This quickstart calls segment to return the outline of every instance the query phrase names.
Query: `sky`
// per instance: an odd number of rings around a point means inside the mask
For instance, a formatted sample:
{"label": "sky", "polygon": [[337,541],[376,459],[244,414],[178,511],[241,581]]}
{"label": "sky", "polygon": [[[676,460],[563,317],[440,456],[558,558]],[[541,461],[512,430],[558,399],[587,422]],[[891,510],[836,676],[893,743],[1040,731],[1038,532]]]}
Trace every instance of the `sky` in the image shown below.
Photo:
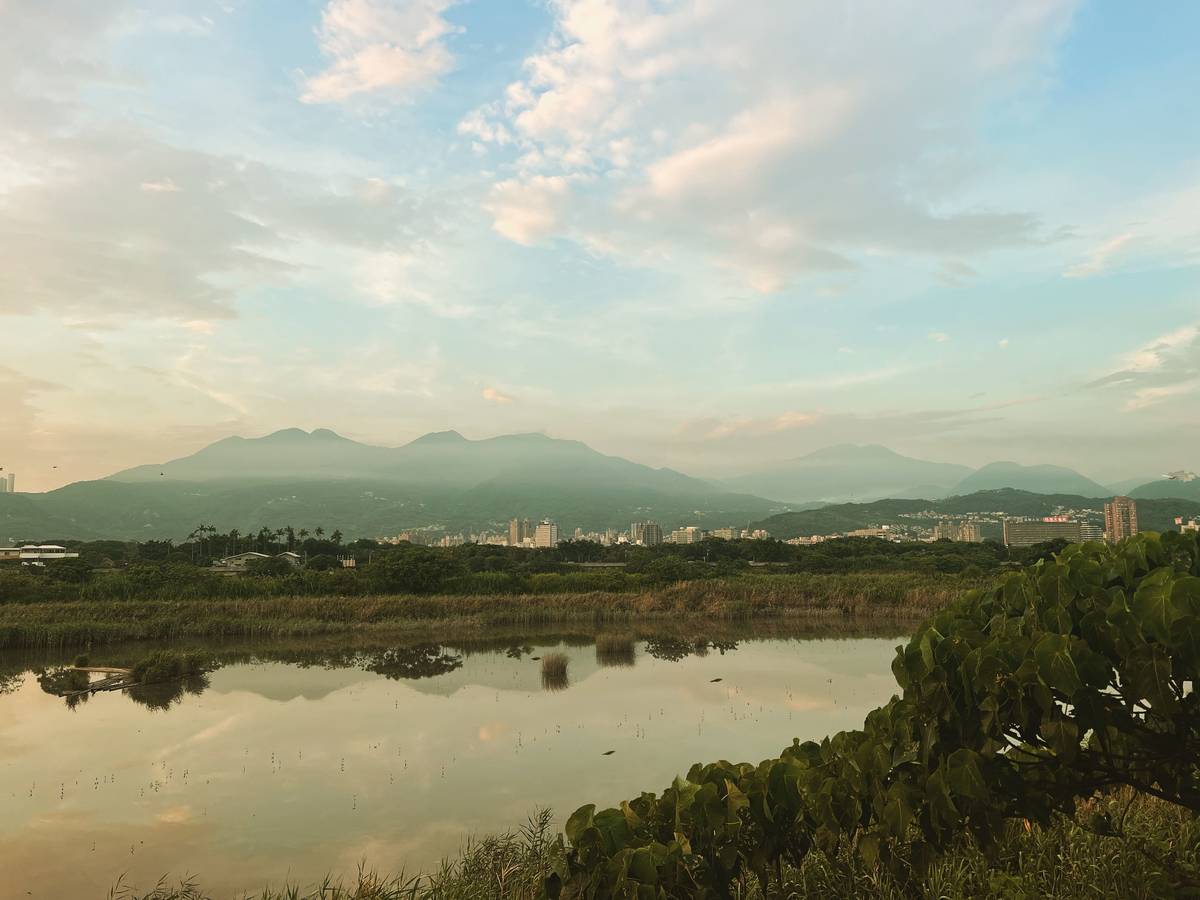
{"label": "sky", "polygon": [[977,465],[1000,459],[1071,466],[1108,481],[1200,466],[1200,58],[1200,4],[1062,0],[829,2],[792,0],[0,0],[0,465],[31,491],[187,454],[218,438],[301,426],[390,446],[451,427],[472,438],[531,431],[584,441],[601,451],[706,476],[741,472],[837,443],[879,443],[918,457]]}

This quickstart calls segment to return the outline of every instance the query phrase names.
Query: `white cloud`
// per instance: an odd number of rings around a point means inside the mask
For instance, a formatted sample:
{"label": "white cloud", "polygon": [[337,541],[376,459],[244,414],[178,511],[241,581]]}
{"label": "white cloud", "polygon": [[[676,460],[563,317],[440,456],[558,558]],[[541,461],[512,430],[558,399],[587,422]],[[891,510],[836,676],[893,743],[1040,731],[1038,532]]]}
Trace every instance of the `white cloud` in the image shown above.
{"label": "white cloud", "polygon": [[531,245],[559,230],[562,223],[562,215],[570,199],[572,178],[564,176],[535,176],[527,180],[509,179],[494,184],[483,207],[493,215],[495,231],[520,244]]}
{"label": "white cloud", "polygon": [[1136,236],[1131,232],[1126,232],[1110,239],[1092,250],[1085,259],[1069,267],[1064,273],[1064,277],[1073,278],[1085,278],[1099,274],[1108,269],[1112,260]]}
{"label": "white cloud", "polygon": [[[764,293],[777,290],[805,271],[853,268],[883,254],[915,253],[956,260],[949,272],[960,279],[973,271],[961,258],[1038,240],[1040,223],[1025,213],[990,209],[960,199],[983,163],[975,158],[977,109],[1000,89],[1021,83],[1049,59],[1077,0],[905,3],[878,5],[869,16],[830,16],[828,4],[812,0],[747,4],[734,0],[648,6],[643,0],[551,0],[556,28],[542,49],[526,58],[524,77],[462,120],[459,130],[503,154],[515,171],[503,175],[485,204],[501,233],[523,244],[558,235],[639,265],[695,269],[706,262]],[[569,215],[548,197],[545,179],[589,175],[572,199]]]}
{"label": "white cloud", "polygon": [[928,333],[928,339],[936,343],[945,343],[950,340],[950,336],[944,332],[936,331]]}
{"label": "white cloud", "polygon": [[170,178],[153,181],[145,181],[141,183],[140,188],[143,192],[158,193],[171,193],[178,192],[180,189]]}
{"label": "white cloud", "polygon": [[1003,338],[998,341],[998,346],[1002,349],[1007,349],[1010,345],[1010,340],[1007,338]]}
{"label": "white cloud", "polygon": [[418,89],[427,87],[453,68],[454,59],[446,45],[446,38],[459,30],[442,15],[455,0],[329,0],[323,11],[318,36],[322,52],[331,62],[326,69],[305,79],[301,101],[308,103],[340,102],[360,94],[381,93],[392,99],[400,99]]}
{"label": "white cloud", "polygon": [[[1109,374],[1090,383],[1090,388],[1104,388],[1115,391],[1125,399],[1121,407],[1125,412],[1134,412],[1181,398],[1190,398],[1200,387],[1200,324],[1189,324],[1163,334],[1144,344],[1120,359],[1117,368]],[[1194,413],[1195,403],[1189,400],[1190,407],[1183,407]]]}
{"label": "white cloud", "polygon": [[1125,361],[1125,370],[1131,372],[1144,373],[1162,369],[1180,352],[1195,343],[1200,335],[1200,325],[1187,325],[1158,337],[1140,347],[1128,356]]}
{"label": "white cloud", "polygon": [[493,387],[485,387],[481,393],[482,398],[490,402],[502,405],[507,405],[514,402],[514,398]]}

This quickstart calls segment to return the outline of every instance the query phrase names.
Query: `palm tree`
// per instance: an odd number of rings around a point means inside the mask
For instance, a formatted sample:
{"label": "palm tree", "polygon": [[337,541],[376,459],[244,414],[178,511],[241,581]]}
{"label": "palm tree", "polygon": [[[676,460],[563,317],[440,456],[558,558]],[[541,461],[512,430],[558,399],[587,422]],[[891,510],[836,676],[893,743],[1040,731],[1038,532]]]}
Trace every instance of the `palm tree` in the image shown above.
{"label": "palm tree", "polygon": [[343,538],[343,534],[340,530],[336,530],[331,534],[331,539],[335,545],[340,545]]}
{"label": "palm tree", "polygon": [[314,533],[317,539],[321,539],[325,533],[323,527],[319,526],[315,529]]}

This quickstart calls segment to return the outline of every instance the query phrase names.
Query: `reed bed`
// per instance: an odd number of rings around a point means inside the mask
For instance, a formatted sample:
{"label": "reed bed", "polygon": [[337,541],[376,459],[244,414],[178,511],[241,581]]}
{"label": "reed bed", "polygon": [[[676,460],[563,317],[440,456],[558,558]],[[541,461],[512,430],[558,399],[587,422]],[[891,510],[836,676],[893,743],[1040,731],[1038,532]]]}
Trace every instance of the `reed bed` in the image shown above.
{"label": "reed bed", "polygon": [[636,645],[634,636],[630,634],[607,634],[598,634],[595,640],[595,651],[597,663],[602,667],[633,667],[636,662]]}
{"label": "reed bed", "polygon": [[237,638],[270,639],[379,631],[425,633],[457,628],[536,627],[554,624],[579,624],[624,630],[632,623],[662,621],[834,621],[842,619],[914,621],[924,618],[979,582],[959,577],[882,573],[851,575],[796,575],[746,576],[690,582],[639,592],[598,592],[538,595],[275,596],[178,600],[138,599],[0,604],[0,648],[76,646],[134,640],[173,641],[190,638]]}
{"label": "reed bed", "polygon": [[541,678],[543,689],[550,691],[557,691],[566,689],[569,685],[568,671],[569,659],[565,654],[556,652],[545,655],[541,660]]}

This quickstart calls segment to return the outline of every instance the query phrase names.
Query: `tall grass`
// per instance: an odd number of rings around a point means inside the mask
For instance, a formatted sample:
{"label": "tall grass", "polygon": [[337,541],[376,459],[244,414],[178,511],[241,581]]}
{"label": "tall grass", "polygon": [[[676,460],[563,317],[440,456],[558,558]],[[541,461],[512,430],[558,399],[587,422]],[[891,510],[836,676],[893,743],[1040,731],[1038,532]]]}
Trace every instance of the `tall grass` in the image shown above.
{"label": "tall grass", "polygon": [[278,638],[385,630],[421,632],[456,627],[536,626],[558,623],[622,626],[643,621],[832,620],[847,618],[912,621],[924,618],[976,583],[959,577],[887,573],[850,575],[756,575],[688,582],[641,592],[604,592],[525,595],[277,596],[174,600],[142,599],[0,604],[0,648],[102,644],[126,640],[177,640],[187,638]]}
{"label": "tall grass", "polygon": [[597,664],[603,667],[630,667],[635,665],[636,659],[636,646],[634,637],[629,634],[613,634],[609,633],[597,635],[595,642],[595,649]]}
{"label": "tall grass", "polygon": [[541,675],[542,685],[545,690],[553,691],[564,690],[569,686],[568,673],[569,658],[565,654],[556,652],[545,655],[541,661]]}
{"label": "tall grass", "polygon": [[[954,850],[935,861],[923,879],[902,879],[862,864],[851,847],[844,846],[834,854],[810,853],[800,867],[785,870],[783,884],[766,899],[752,879],[734,887],[738,900],[825,900],[832,897],[856,900],[1100,900],[1111,897],[1132,900],[1195,895],[1172,887],[1172,877],[1200,865],[1200,824],[1192,814],[1161,800],[1123,790],[1083,804],[1076,820],[1058,816],[1046,827],[1020,822],[1010,823],[987,854],[965,837]],[[383,876],[363,868],[349,882],[327,878],[317,886],[271,888],[246,897],[256,900],[531,900],[539,895],[541,882],[548,874],[552,838],[549,813],[542,813],[520,832],[470,842],[457,860],[445,862],[436,874]],[[198,879],[173,887],[163,883],[143,894],[120,886],[109,894],[111,900],[207,900]],[[1124,814],[1125,838],[1101,837],[1078,824],[1100,806]],[[1165,849],[1165,854],[1146,850],[1147,838]]]}

